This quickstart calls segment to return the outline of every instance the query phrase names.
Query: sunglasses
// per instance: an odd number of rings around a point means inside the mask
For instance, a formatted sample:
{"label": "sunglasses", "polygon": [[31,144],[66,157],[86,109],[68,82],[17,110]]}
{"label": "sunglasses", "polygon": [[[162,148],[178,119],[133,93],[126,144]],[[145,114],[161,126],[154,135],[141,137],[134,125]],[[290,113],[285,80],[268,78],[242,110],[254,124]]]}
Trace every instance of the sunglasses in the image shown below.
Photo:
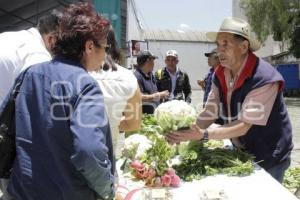
{"label": "sunglasses", "polygon": [[99,44],[95,42],[94,41],[94,45],[98,48],[105,49],[105,51],[108,51],[111,47],[111,45],[107,44]]}

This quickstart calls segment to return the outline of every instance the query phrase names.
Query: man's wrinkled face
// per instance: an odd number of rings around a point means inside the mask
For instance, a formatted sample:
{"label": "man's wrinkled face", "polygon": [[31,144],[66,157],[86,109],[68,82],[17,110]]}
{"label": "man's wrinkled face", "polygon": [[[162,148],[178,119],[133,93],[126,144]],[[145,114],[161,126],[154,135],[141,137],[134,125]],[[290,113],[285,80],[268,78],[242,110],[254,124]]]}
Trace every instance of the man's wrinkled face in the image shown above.
{"label": "man's wrinkled face", "polygon": [[216,53],[212,54],[208,57],[208,65],[212,67],[216,66],[220,64],[219,59]]}
{"label": "man's wrinkled face", "polygon": [[176,66],[178,63],[178,59],[176,57],[172,56],[167,56],[165,59],[165,63],[168,68],[176,68]]}
{"label": "man's wrinkled face", "polygon": [[233,67],[235,67],[236,63],[240,63],[241,61],[243,52],[242,49],[241,45],[242,45],[240,41],[236,39],[232,33],[219,33],[216,40],[217,48],[218,55],[219,59],[221,65],[230,69]]}

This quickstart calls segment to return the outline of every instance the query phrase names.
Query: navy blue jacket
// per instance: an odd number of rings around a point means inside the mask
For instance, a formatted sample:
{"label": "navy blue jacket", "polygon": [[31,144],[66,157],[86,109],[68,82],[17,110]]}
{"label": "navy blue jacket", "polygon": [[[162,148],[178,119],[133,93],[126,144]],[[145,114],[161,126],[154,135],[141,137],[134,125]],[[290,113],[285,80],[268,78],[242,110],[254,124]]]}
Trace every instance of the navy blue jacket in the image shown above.
{"label": "navy blue jacket", "polygon": [[[156,84],[156,81],[154,76],[151,72],[147,74],[144,74],[140,68],[138,66],[136,70],[134,73],[137,79],[141,93],[144,94],[150,95],[158,92]],[[148,114],[153,114],[156,107],[158,106],[159,102],[154,100],[155,101],[147,102],[143,102],[142,105],[142,112]]]}
{"label": "navy blue jacket", "polygon": [[[239,138],[240,142],[246,149],[248,151],[256,157],[255,161],[259,162],[259,165],[266,169],[270,168],[285,161],[290,155],[293,147],[292,138],[292,129],[283,97],[282,92],[284,81],[282,77],[275,68],[268,63],[261,59],[257,58],[254,54],[250,53],[244,69],[241,73],[240,77],[232,93],[230,108],[233,120],[237,120],[240,109],[248,93],[255,89],[270,83],[277,82],[281,84],[276,98],[266,125],[265,126],[253,125],[245,135]],[[224,77],[223,68],[219,66],[215,72],[214,82],[219,89],[220,95],[220,99],[223,104],[222,112],[223,116],[227,117],[226,103],[227,90]],[[226,117],[222,119],[226,122]]]}
{"label": "navy blue jacket", "polygon": [[97,84],[79,64],[62,59],[55,59],[52,61],[39,64],[33,66],[26,72],[24,80],[16,100],[16,142],[17,154],[8,188],[8,192],[17,200],[94,200],[98,198],[112,199],[114,195],[114,165],[110,130],[108,120],[105,111],[102,93]]}
{"label": "navy blue jacket", "polygon": [[205,88],[204,86],[204,92],[203,103],[205,104],[207,100],[208,96],[211,90],[212,80],[212,78],[214,73],[214,69],[212,66],[209,71],[205,77],[204,80],[205,86],[204,84]]}

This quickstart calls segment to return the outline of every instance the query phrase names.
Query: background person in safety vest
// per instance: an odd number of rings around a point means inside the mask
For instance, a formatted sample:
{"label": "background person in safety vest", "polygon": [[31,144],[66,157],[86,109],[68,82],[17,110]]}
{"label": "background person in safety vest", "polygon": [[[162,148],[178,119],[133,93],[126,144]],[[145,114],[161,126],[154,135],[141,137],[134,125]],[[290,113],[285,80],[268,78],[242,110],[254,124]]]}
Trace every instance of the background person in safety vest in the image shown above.
{"label": "background person in safety vest", "polygon": [[177,51],[173,50],[168,50],[166,53],[165,61],[166,67],[157,71],[155,74],[157,85],[158,91],[163,91],[168,90],[170,94],[169,100],[173,100],[174,99],[179,100],[183,100],[189,103],[191,103],[191,88],[189,80],[187,73],[178,68],[177,65],[179,61],[178,59],[178,55]]}

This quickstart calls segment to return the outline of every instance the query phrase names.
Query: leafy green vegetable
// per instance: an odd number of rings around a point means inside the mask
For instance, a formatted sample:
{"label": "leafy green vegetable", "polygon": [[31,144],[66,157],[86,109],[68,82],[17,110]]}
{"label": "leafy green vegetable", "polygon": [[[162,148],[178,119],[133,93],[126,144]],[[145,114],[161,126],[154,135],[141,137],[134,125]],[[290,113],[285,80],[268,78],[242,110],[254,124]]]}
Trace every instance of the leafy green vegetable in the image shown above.
{"label": "leafy green vegetable", "polygon": [[129,137],[130,135],[137,134],[141,134],[147,136],[147,137],[153,135],[161,134],[163,130],[162,129],[157,123],[156,120],[152,114],[143,114],[142,119],[141,129],[138,131],[126,132],[126,137]]}
{"label": "leafy green vegetable", "polygon": [[174,166],[175,170],[177,171],[179,176],[186,181],[191,181],[195,179],[200,179],[205,176],[220,174],[226,174],[232,176],[245,176],[251,174],[254,169],[252,162],[254,157],[246,153],[237,149],[233,150],[225,149],[219,147],[221,144],[217,142],[206,143],[202,142],[193,142],[189,147],[185,154],[182,158],[182,164]]}
{"label": "leafy green vegetable", "polygon": [[[253,157],[246,153],[239,150],[231,150],[223,149],[223,141],[210,140],[207,142],[195,141],[187,142],[183,142],[175,148],[167,143],[162,134],[166,129],[161,127],[162,122],[167,123],[165,127],[170,127],[170,120],[182,118],[181,115],[167,119],[158,123],[154,115],[143,114],[141,131],[129,133],[130,135],[135,134],[146,136],[151,142],[151,147],[146,150],[144,154],[140,157],[140,161],[150,168],[154,169],[158,176],[162,176],[170,165],[170,160],[175,154],[177,149],[177,154],[179,154],[181,158],[181,164],[173,166],[180,177],[187,181],[191,181],[195,179],[200,179],[205,176],[213,175],[222,173],[234,176],[242,176],[251,174],[254,170],[252,165]],[[124,157],[130,160],[138,154],[138,149],[134,145],[127,151],[125,151]],[[175,128],[179,128],[176,123]],[[126,163],[130,163],[128,160]]]}
{"label": "leafy green vegetable", "polygon": [[[151,148],[147,149],[144,155],[139,160],[143,163],[148,167],[150,167],[155,170],[156,174],[159,176],[163,175],[168,168],[170,160],[175,154],[175,148],[167,143],[167,142],[161,134],[163,129],[158,125],[154,116],[150,114],[144,114],[142,118],[142,122],[141,129],[137,132],[126,133],[127,138],[125,141],[131,136],[135,134],[146,136],[152,143]],[[123,154],[127,159],[132,154],[136,155],[137,148],[130,148],[127,154]]]}
{"label": "leafy green vegetable", "polygon": [[203,143],[203,146],[207,148],[213,149],[216,148],[223,148],[224,144],[225,143],[221,140],[208,140],[207,142]]}
{"label": "leafy green vegetable", "polygon": [[153,114],[143,114],[142,119],[142,124],[146,126],[149,125],[158,125],[156,119]]}
{"label": "leafy green vegetable", "polygon": [[293,193],[297,192],[295,191],[300,188],[300,167],[295,167],[293,168],[289,168],[285,173],[283,181],[283,185],[291,192]]}
{"label": "leafy green vegetable", "polygon": [[151,148],[147,150],[146,155],[146,156],[142,158],[142,162],[143,162],[150,166],[154,168],[156,172],[159,176],[163,175],[166,170],[168,169],[170,160],[175,154],[175,148],[171,146],[166,142],[164,138],[160,137],[153,137],[153,144]]}

